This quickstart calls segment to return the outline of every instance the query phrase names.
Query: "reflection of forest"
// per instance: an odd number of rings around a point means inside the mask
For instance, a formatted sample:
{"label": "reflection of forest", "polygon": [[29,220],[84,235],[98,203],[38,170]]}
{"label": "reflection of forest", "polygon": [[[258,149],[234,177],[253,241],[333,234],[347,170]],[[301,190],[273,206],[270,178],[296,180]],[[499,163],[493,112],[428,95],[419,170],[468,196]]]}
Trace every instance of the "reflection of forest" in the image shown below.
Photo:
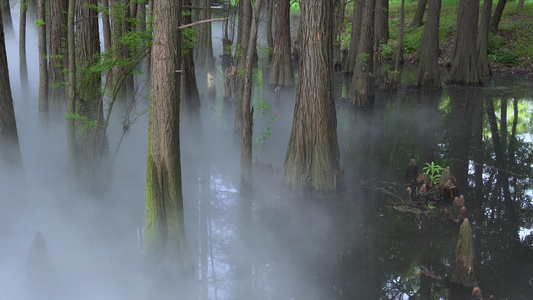
{"label": "reflection of forest", "polygon": [[[441,99],[432,99],[418,94],[402,93],[390,99],[377,98],[373,112],[358,113],[355,126],[348,127],[342,135],[348,140],[343,142],[358,154],[352,157],[343,157],[347,169],[365,168],[369,174],[360,175],[362,180],[370,179],[389,187],[394,186],[412,156],[418,160],[420,165],[433,161],[442,166],[451,166],[460,192],[465,195],[467,210],[474,230],[475,254],[475,270],[479,285],[486,295],[492,294],[498,299],[527,297],[533,293],[533,252],[530,236],[521,241],[518,231],[532,226],[533,206],[531,197],[533,152],[531,115],[533,102],[515,94],[531,88],[488,89],[455,87],[450,86]],[[415,296],[420,299],[455,297],[445,288],[454,259],[458,228],[426,216],[412,216],[386,210],[388,201],[382,191],[367,191],[366,199],[380,211],[372,210],[365,212],[368,220],[365,224],[368,240],[376,251],[366,258],[378,271],[373,271],[383,290],[380,296],[390,299],[404,295]],[[360,131],[371,132],[366,140]],[[349,112],[341,115],[351,119]],[[443,279],[434,279],[432,274]]]}

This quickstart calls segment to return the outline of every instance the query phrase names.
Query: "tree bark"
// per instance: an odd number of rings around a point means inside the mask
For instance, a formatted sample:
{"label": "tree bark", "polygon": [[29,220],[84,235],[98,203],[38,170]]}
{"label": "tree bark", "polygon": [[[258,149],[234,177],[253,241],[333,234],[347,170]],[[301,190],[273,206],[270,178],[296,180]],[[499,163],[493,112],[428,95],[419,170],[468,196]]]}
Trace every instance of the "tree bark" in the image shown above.
{"label": "tree bark", "polygon": [[[247,53],[247,46],[249,39],[251,24],[252,7],[250,1],[239,1],[239,19],[237,41],[237,51],[236,49],[238,59],[236,64],[237,72],[244,71],[244,67],[246,62],[246,57],[243,53]],[[241,135],[243,123],[242,116],[242,103],[244,91],[244,80],[241,76],[237,76],[237,99],[235,115],[234,130],[234,135]]]}
{"label": "tree bark", "polygon": [[352,74],[354,70],[355,65],[358,54],[358,46],[361,29],[361,25],[362,15],[363,8],[362,1],[355,1],[354,4],[354,12],[353,12],[351,25],[352,27],[351,31],[349,51],[347,57],[343,71]]}
{"label": "tree bark", "polygon": [[332,14],[333,0],[310,0],[301,2],[301,52],[299,65],[300,73],[291,134],[285,160],[283,184],[295,190],[311,191],[321,194],[341,193],[344,189],[344,183],[343,172],[340,165],[340,161],[336,127],[336,116],[333,85],[333,70],[332,66],[333,21]]}
{"label": "tree bark", "polygon": [[[212,36],[211,23],[207,22],[196,26],[196,35],[197,41],[195,49],[196,51],[196,66],[200,69],[205,71],[205,73],[214,71],[214,61],[212,41]],[[202,8],[199,14],[199,20],[209,20],[211,17],[211,0],[201,0]]]}
{"label": "tree bark", "polygon": [[377,48],[381,46],[381,44],[387,44],[389,37],[389,28],[388,24],[389,20],[389,0],[376,0],[375,11],[375,47]]}
{"label": "tree bark", "polygon": [[499,25],[507,0],[499,0],[497,5],[494,11],[490,24],[491,30],[496,31],[498,30]]}
{"label": "tree bark", "polygon": [[67,110],[67,114],[71,117],[67,119],[67,137],[69,170],[72,176],[76,176],[78,173],[78,161],[76,137],[76,123],[73,117],[76,113],[76,73],[75,36],[75,22],[76,0],[69,0],[68,7],[68,24],[67,28],[68,44],[68,89]]}
{"label": "tree bark", "polygon": [[27,0],[21,0],[20,7],[20,14],[19,37],[19,58],[20,76],[22,95],[27,96],[29,91],[28,76],[27,66],[26,49],[26,30]]}
{"label": "tree bark", "polygon": [[11,16],[10,5],[9,0],[0,0],[0,11],[2,15],[4,31],[5,36],[12,37],[14,36],[14,29]]}
{"label": "tree bark", "polygon": [[358,53],[354,69],[350,94],[353,104],[358,107],[367,107],[370,101],[374,96],[375,92],[373,71],[374,49],[374,12],[375,0],[365,0],[363,5],[361,27],[361,31],[359,36]]}
{"label": "tree bark", "polygon": [[[144,78],[145,82],[149,83],[151,79],[151,59],[152,61],[151,54],[151,49],[147,49],[148,52],[144,60],[144,67],[143,65],[144,73]],[[146,13],[147,17],[147,22],[146,31],[152,30],[153,26],[152,24],[153,12],[153,0],[148,0],[148,9]]]}
{"label": "tree bark", "polygon": [[517,6],[517,10],[516,8],[517,11],[521,11],[523,10],[524,2],[526,1],[522,0],[519,0],[519,2]]}
{"label": "tree bark", "polygon": [[176,71],[180,68],[181,52],[181,46],[180,35],[178,30],[181,13],[181,1],[160,0],[154,2],[153,23],[154,28],[152,53],[153,57],[153,70],[151,80],[150,119],[149,124],[147,166],[145,236],[145,257],[150,268],[156,269],[166,267],[172,272],[191,272],[194,266],[190,259],[184,224],[183,200],[181,180],[180,146],[179,133],[179,75]]}
{"label": "tree bark", "polygon": [[[276,2],[276,0],[265,0],[266,4],[267,14],[267,29],[266,27],[267,35],[267,45],[269,50],[268,51],[268,62],[269,64],[273,61],[272,60],[274,45],[274,39],[273,35],[274,27],[273,21],[274,17],[274,9]],[[276,25],[276,29],[278,28]]]}
{"label": "tree bark", "polygon": [[491,72],[488,57],[488,48],[489,30],[490,16],[492,8],[492,1],[488,0],[484,0],[482,10],[480,25],[477,38],[477,48],[479,60],[479,68],[481,76],[490,76]]}
{"label": "tree bark", "polygon": [[48,98],[48,62],[47,43],[46,22],[47,20],[46,15],[46,11],[45,0],[38,0],[38,14],[37,18],[43,23],[38,25],[38,41],[39,63],[39,94],[38,98],[39,124],[44,127],[48,122],[49,107]]}
{"label": "tree bark", "polygon": [[68,55],[66,42],[67,38],[67,21],[68,1],[58,0],[49,1],[50,9],[50,22],[49,65],[49,91],[50,103],[56,103],[61,105],[56,105],[52,111],[57,112],[54,117],[58,117],[64,114],[66,109],[66,105],[65,101],[66,97],[66,91],[64,87],[64,84],[66,80],[64,70],[68,63]]}
{"label": "tree bark", "polygon": [[22,163],[15,115],[10,83],[5,40],[4,31],[2,20],[2,16],[0,13],[0,91],[2,91],[0,94],[0,167],[9,166],[19,168]]}
{"label": "tree bark", "polygon": [[428,0],[419,0],[417,6],[414,17],[411,23],[411,27],[416,28],[422,26],[424,13],[425,11]]}
{"label": "tree bark", "polygon": [[294,75],[292,66],[291,55],[290,19],[290,0],[278,0],[276,16],[276,25],[277,23],[274,51],[269,78],[269,82],[272,86],[289,87],[294,86]]}
{"label": "tree bark", "polygon": [[416,85],[427,93],[430,93],[441,88],[439,71],[438,66],[439,44],[439,28],[441,4],[441,0],[429,0],[428,8],[427,19],[419,49],[420,49],[419,58],[419,63],[416,80]]}
{"label": "tree bark", "polygon": [[452,54],[452,66],[448,76],[448,84],[455,84],[478,85],[482,83],[478,66],[477,43],[477,34],[479,10],[479,0],[460,0],[457,21],[457,29]]}

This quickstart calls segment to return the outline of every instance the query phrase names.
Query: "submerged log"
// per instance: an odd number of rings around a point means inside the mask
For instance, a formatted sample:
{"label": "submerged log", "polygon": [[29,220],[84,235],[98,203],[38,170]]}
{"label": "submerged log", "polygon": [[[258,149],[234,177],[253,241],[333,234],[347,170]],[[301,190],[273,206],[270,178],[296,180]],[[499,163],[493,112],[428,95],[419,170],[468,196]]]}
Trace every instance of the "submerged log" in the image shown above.
{"label": "submerged log", "polygon": [[459,238],[456,249],[456,253],[455,268],[452,277],[452,281],[456,283],[462,284],[463,286],[472,287],[477,286],[473,265],[474,256],[474,252],[473,235],[471,227],[467,218],[465,218],[460,228]]}

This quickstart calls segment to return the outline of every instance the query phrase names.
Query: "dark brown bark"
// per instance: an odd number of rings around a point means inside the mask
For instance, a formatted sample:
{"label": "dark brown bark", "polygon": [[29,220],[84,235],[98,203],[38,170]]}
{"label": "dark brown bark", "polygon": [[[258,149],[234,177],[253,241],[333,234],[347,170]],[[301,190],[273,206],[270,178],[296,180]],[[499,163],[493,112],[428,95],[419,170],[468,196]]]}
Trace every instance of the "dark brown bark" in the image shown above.
{"label": "dark brown bark", "polygon": [[41,126],[45,126],[48,122],[49,112],[48,89],[48,66],[47,51],[46,14],[46,9],[45,0],[38,0],[38,14],[37,18],[43,23],[38,25],[38,41],[39,63],[39,93],[38,100],[39,122]]}
{"label": "dark brown bark", "polygon": [[487,76],[491,75],[491,72],[488,57],[488,48],[489,30],[490,16],[492,8],[492,1],[484,0],[478,34],[477,45],[478,54],[479,60],[479,67],[481,76]]}
{"label": "dark brown bark", "polygon": [[373,71],[374,49],[374,12],[375,0],[365,0],[363,5],[360,36],[359,34],[358,53],[354,69],[350,93],[351,100],[354,105],[358,107],[367,107],[370,101],[374,96],[375,92]]}
{"label": "dark brown bark", "polygon": [[68,64],[67,39],[67,21],[68,1],[58,0],[49,1],[50,9],[50,20],[49,69],[49,94],[52,111],[58,112],[62,115],[66,109],[66,105],[65,101],[66,97],[65,83],[66,79],[64,70]]}
{"label": "dark brown bark", "polygon": [[[214,61],[212,41],[212,36],[211,23],[203,23],[196,26],[195,30],[197,41],[195,45],[196,57],[196,62],[195,64],[197,68],[206,72],[213,72],[214,68]],[[199,13],[199,20],[207,20],[211,19],[211,0],[202,0],[201,3],[202,8]]]}
{"label": "dark brown bark", "polygon": [[477,40],[477,34],[479,10],[479,0],[460,0],[457,22],[457,30],[452,53],[452,66],[448,76],[448,84],[455,84],[478,85],[482,83],[480,75],[478,63]]}
{"label": "dark brown bark", "polygon": [[499,0],[497,5],[494,11],[490,24],[491,30],[496,31],[498,30],[499,25],[507,0]]}
{"label": "dark brown bark", "polygon": [[27,0],[21,0],[20,7],[20,14],[19,37],[19,57],[20,77],[22,94],[26,97],[28,93],[29,89],[28,80],[27,61],[26,54],[26,30]]}
{"label": "dark brown bark", "polygon": [[389,37],[389,28],[388,24],[389,20],[389,0],[376,0],[375,9],[375,47],[377,48],[381,46],[381,44],[387,44]]}
{"label": "dark brown bark", "polygon": [[361,29],[362,12],[363,10],[362,1],[355,1],[354,4],[354,13],[353,11],[351,26],[352,26],[350,38],[350,44],[347,57],[343,71],[349,73],[353,73],[356,62],[357,57],[359,53],[358,52],[358,46]]}
{"label": "dark brown bark", "polygon": [[523,10],[523,8],[525,0],[519,0],[519,2],[517,6],[517,11],[519,11]]}
{"label": "dark brown bark", "polygon": [[333,0],[309,0],[301,3],[301,52],[299,65],[300,73],[291,134],[285,160],[283,184],[295,190],[301,190],[327,194],[343,192],[344,188],[344,176],[340,164],[339,152],[336,127],[336,115],[333,88],[332,48],[333,40],[333,20],[332,16]]}
{"label": "dark brown bark", "polygon": [[0,0],[0,11],[2,15],[4,31],[5,36],[12,37],[14,36],[14,27],[13,27],[9,0]]}
{"label": "dark brown bark", "polygon": [[292,66],[291,55],[290,19],[290,0],[278,0],[276,16],[276,32],[274,51],[269,78],[269,83],[274,87],[278,86],[283,87],[294,86],[294,75]]}
{"label": "dark brown bark", "polygon": [[334,9],[334,34],[333,63],[336,71],[341,69],[343,59],[341,53],[341,39],[343,31],[343,26],[345,13],[346,1],[344,0],[335,0]]}
{"label": "dark brown bark", "polygon": [[248,198],[252,195],[252,145],[253,109],[251,108],[252,94],[252,86],[253,64],[254,53],[256,50],[257,34],[260,18],[260,14],[261,0],[256,0],[253,12],[252,20],[252,24],[249,35],[249,39],[247,48],[245,65],[244,92],[242,104],[243,123],[241,151],[241,175],[240,194]]}
{"label": "dark brown bark", "polygon": [[428,93],[432,92],[441,88],[440,78],[438,66],[439,44],[439,26],[440,18],[441,0],[429,0],[428,8],[427,19],[419,49],[419,63],[416,80],[416,85]]}
{"label": "dark brown bark", "polygon": [[0,15],[0,91],[2,91],[0,94],[0,166],[6,166],[21,167],[21,156],[17,129],[9,76],[4,30],[2,20],[2,15]]}
{"label": "dark brown bark", "polygon": [[76,103],[76,112],[79,116],[76,123],[76,133],[78,137],[77,157],[80,164],[79,172],[88,177],[85,181],[89,188],[103,188],[107,179],[103,176],[108,174],[105,169],[108,165],[104,163],[104,159],[107,155],[108,147],[103,118],[103,101],[101,91],[101,72],[95,72],[90,68],[99,63],[100,47],[98,25],[98,11],[92,8],[97,6],[97,0],[81,0],[76,7],[76,57],[78,62],[77,66]]}
{"label": "dark brown bark", "polygon": [[419,0],[417,4],[417,9],[416,9],[414,17],[411,23],[411,27],[416,28],[422,26],[424,13],[425,11],[428,0]]}
{"label": "dark brown bark", "polygon": [[164,265],[170,266],[170,275],[177,275],[184,272],[189,273],[194,267],[189,255],[189,251],[184,226],[183,203],[181,176],[179,127],[179,96],[180,92],[179,75],[176,71],[180,68],[181,52],[181,42],[178,30],[181,13],[181,1],[159,0],[154,3],[154,29],[152,54],[153,58],[153,69],[151,81],[150,114],[148,143],[146,199],[145,246],[144,253],[150,268],[156,270]]}

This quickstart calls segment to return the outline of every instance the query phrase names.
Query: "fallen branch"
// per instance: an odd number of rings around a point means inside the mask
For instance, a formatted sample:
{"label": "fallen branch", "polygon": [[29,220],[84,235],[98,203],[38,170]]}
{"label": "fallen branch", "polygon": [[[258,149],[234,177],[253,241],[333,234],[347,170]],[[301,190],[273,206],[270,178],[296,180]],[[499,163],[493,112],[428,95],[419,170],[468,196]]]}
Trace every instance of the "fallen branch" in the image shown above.
{"label": "fallen branch", "polygon": [[229,19],[227,18],[217,18],[213,19],[203,20],[195,22],[180,26],[179,27],[178,29],[181,30],[185,28],[186,28],[201,24],[206,23],[218,21],[225,21]]}

